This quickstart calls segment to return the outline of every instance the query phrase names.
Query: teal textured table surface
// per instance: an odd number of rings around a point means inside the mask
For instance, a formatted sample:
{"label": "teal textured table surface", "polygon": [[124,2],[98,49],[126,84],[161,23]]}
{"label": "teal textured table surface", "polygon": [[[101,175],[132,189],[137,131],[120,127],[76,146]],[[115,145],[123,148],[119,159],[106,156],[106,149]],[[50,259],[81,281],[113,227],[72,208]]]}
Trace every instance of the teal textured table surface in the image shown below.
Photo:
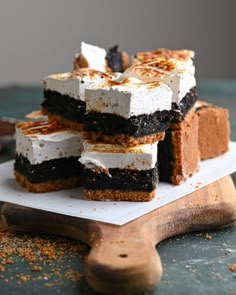
{"label": "teal textured table surface", "polygon": [[[158,286],[147,294],[163,295],[170,294],[215,294],[219,295],[224,294],[236,294],[236,272],[230,271],[229,267],[236,263],[236,228],[234,225],[228,228],[211,232],[192,233],[168,239],[157,246],[163,264],[164,270],[162,280]],[[0,235],[0,294],[69,294],[95,294],[95,292],[88,287],[84,278],[74,277],[68,274],[68,268],[71,274],[76,274],[83,273],[83,261],[81,253],[75,251],[72,247],[64,251],[63,258],[58,260],[55,259],[47,264],[43,264],[42,269],[38,272],[32,272],[32,266],[24,259],[16,254],[12,254],[13,264],[9,263],[4,265],[3,249],[4,239],[4,235]],[[15,86],[11,87],[0,88],[0,116],[7,116],[19,119],[23,119],[25,114],[33,110],[39,109],[43,93],[41,87],[19,87]],[[198,91],[199,99],[208,101],[220,106],[228,108],[230,113],[231,133],[231,139],[236,141],[236,80],[234,81],[211,81],[198,83]],[[66,243],[67,239],[57,239],[51,236],[40,236],[47,240],[49,244],[55,245],[55,242],[59,248]],[[13,158],[14,154],[14,149],[0,152],[0,163]],[[19,233],[16,237],[20,240],[34,240],[36,235],[24,234]],[[61,274],[48,275],[52,269],[59,269]],[[76,248],[81,244],[76,241],[70,241]],[[39,266],[43,263],[39,261]],[[235,182],[235,173],[233,176]]]}

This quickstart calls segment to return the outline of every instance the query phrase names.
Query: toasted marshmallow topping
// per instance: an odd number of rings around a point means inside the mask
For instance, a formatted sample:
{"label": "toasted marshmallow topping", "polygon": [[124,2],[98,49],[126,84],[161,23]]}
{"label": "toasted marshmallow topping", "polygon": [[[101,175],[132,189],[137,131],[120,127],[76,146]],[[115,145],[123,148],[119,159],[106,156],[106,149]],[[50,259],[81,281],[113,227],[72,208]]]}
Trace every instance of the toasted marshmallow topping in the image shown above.
{"label": "toasted marshmallow topping", "polygon": [[106,50],[97,46],[92,45],[84,42],[81,42],[81,46],[80,53],[75,56],[74,67],[75,69],[84,68],[89,68],[94,69],[100,71],[107,71],[106,56]]}
{"label": "toasted marshmallow topping", "polygon": [[170,110],[171,106],[172,90],[168,86],[163,83],[158,81],[148,82],[143,82],[134,78],[128,78],[122,81],[107,81],[104,83],[93,85],[86,90],[85,93],[86,111],[93,111],[103,113],[109,113],[121,116],[127,118],[144,114],[151,114],[157,111]]}
{"label": "toasted marshmallow topping", "polygon": [[48,160],[66,157],[72,157],[70,156],[78,157],[80,156],[83,148],[82,139],[82,133],[78,131],[73,130],[64,127],[54,122],[49,122],[24,122],[16,124],[16,153],[23,156],[28,159],[31,164],[39,164],[43,162]]}
{"label": "toasted marshmallow topping", "polygon": [[35,122],[46,121],[48,120],[48,116],[43,114],[42,110],[36,110],[38,111],[33,111],[25,115],[25,120],[28,122]]}
{"label": "toasted marshmallow topping", "polygon": [[182,63],[190,65],[194,64],[193,63],[193,59],[195,55],[195,52],[191,50],[181,49],[183,50],[171,50],[163,48],[154,51],[144,52],[138,52],[135,57],[134,62],[134,64],[137,64],[144,63],[151,60],[160,58],[167,59],[174,59],[179,62]]}
{"label": "toasted marshmallow topping", "polygon": [[194,66],[189,65],[189,66],[173,58],[168,59],[164,58],[157,58],[155,59],[149,59],[142,63],[132,66],[125,71],[121,78],[134,77],[143,81],[148,82],[155,82],[157,81],[162,82],[169,86],[173,90],[172,103],[179,103],[187,93],[192,88],[196,86],[196,81],[192,70],[190,69]]}
{"label": "toasted marshmallow topping", "polygon": [[156,164],[157,160],[157,142],[152,144],[139,145],[134,147],[129,148],[118,145],[106,144],[98,143],[94,144],[86,141],[84,143],[84,150],[79,161],[84,164],[86,168],[94,170],[99,169],[105,170],[112,168],[126,169],[135,170],[148,170],[154,168]]}
{"label": "toasted marshmallow topping", "polygon": [[55,91],[63,95],[67,95],[75,99],[84,101],[85,89],[91,85],[102,81],[108,79],[113,79],[119,76],[117,73],[112,73],[110,74],[91,69],[85,68],[83,69],[77,70],[70,72],[55,74],[50,75],[44,78],[44,89],[47,90]]}

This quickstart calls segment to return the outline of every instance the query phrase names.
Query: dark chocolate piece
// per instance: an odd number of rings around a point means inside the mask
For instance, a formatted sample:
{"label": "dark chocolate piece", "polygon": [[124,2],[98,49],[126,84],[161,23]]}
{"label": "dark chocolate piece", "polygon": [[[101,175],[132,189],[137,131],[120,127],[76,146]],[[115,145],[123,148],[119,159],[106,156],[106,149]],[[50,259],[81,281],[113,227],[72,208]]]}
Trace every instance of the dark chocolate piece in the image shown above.
{"label": "dark chocolate piece", "polygon": [[167,130],[165,134],[165,138],[163,141],[159,141],[158,144],[158,155],[159,175],[159,180],[165,182],[171,182],[171,178],[173,174],[173,168],[175,159],[174,158],[174,152],[172,142],[172,134],[170,130]]}
{"label": "dark chocolate piece", "polygon": [[113,47],[108,49],[108,51],[106,57],[107,64],[109,68],[110,68],[112,72],[124,72],[124,70],[122,58],[122,53],[118,51],[118,45],[116,45]]}
{"label": "dark chocolate piece", "polygon": [[86,105],[84,101],[78,100],[71,97],[67,95],[63,95],[55,91],[48,90],[44,90],[44,98],[45,98],[42,104],[43,108],[50,113],[58,115],[66,119],[74,122],[81,123],[83,122],[83,118],[86,110]]}
{"label": "dark chocolate piece", "polygon": [[140,171],[136,170],[121,169],[115,168],[109,169],[109,174],[104,172],[97,173],[89,169],[84,169],[83,178],[84,184],[84,188],[88,190],[108,190],[129,191],[137,191],[152,192],[156,188],[158,181],[158,168],[152,168],[154,169]]}
{"label": "dark chocolate piece", "polygon": [[184,120],[184,119],[188,112],[193,106],[197,99],[197,94],[195,90],[197,89],[193,88],[182,98],[182,99],[179,104],[175,103],[172,103],[172,108],[173,122],[178,122]]}
{"label": "dark chocolate piece", "polygon": [[107,113],[90,112],[86,113],[84,117],[85,131],[90,132],[101,132],[106,135],[112,136],[113,135],[126,134],[135,138],[153,134],[165,131],[169,126],[171,118],[169,111],[156,111],[155,113],[147,115],[146,114],[137,116],[133,116],[127,119],[121,116],[116,115]]}
{"label": "dark chocolate piece", "polygon": [[16,154],[15,158],[14,169],[22,175],[23,175],[32,183],[40,183],[50,181],[48,180],[64,179],[68,178],[72,176],[77,176],[82,175],[83,165],[78,161],[79,157],[72,157],[55,159],[49,160],[39,164],[32,165],[27,158],[21,155]]}

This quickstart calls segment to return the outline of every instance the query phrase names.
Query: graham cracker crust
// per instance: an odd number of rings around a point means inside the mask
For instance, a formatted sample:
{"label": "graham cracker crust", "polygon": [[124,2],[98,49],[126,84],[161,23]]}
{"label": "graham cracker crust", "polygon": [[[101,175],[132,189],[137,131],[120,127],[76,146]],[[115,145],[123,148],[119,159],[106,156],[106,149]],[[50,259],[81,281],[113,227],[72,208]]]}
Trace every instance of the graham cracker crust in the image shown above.
{"label": "graham cracker crust", "polygon": [[32,183],[24,176],[15,170],[14,172],[16,181],[23,187],[25,187],[28,191],[36,193],[44,193],[48,192],[61,190],[73,188],[78,186],[81,185],[81,178],[77,176],[73,176],[69,178],[65,179],[61,179],[46,181],[48,182],[38,183]]}
{"label": "graham cracker crust", "polygon": [[59,115],[56,115],[49,112],[44,109],[43,110],[43,114],[47,115],[50,122],[51,121],[55,121],[60,124],[71,129],[79,131],[83,131],[84,129],[84,124],[79,123],[68,120]]}
{"label": "graham cracker crust", "polygon": [[85,199],[89,200],[106,201],[123,201],[144,202],[151,201],[155,196],[155,190],[151,192],[134,191],[130,191],[104,190],[88,190],[84,189]]}
{"label": "graham cracker crust", "polygon": [[154,143],[158,141],[164,140],[165,134],[165,132],[161,132],[156,134],[148,135],[143,137],[135,138],[130,136],[126,134],[120,134],[113,136],[105,135],[101,132],[83,132],[83,138],[86,140],[93,142],[101,142],[111,144],[118,144],[123,146],[130,147],[143,144],[150,144]]}

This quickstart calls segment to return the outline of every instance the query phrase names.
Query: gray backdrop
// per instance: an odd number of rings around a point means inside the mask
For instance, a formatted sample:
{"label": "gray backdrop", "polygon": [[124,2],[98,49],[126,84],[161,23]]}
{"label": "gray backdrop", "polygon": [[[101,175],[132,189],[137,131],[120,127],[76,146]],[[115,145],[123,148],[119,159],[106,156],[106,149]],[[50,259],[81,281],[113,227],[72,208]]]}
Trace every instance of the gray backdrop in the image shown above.
{"label": "gray backdrop", "polygon": [[197,79],[236,78],[236,63],[235,59],[236,51],[236,1],[232,0],[123,0],[7,0],[0,0],[0,84],[13,83],[40,84],[44,76],[50,73],[68,71],[72,69],[72,62],[74,54],[79,50],[80,42],[83,41],[107,48],[117,43],[125,50],[132,54],[138,51],[152,50],[161,47],[176,49],[183,48],[188,48],[196,50]]}

